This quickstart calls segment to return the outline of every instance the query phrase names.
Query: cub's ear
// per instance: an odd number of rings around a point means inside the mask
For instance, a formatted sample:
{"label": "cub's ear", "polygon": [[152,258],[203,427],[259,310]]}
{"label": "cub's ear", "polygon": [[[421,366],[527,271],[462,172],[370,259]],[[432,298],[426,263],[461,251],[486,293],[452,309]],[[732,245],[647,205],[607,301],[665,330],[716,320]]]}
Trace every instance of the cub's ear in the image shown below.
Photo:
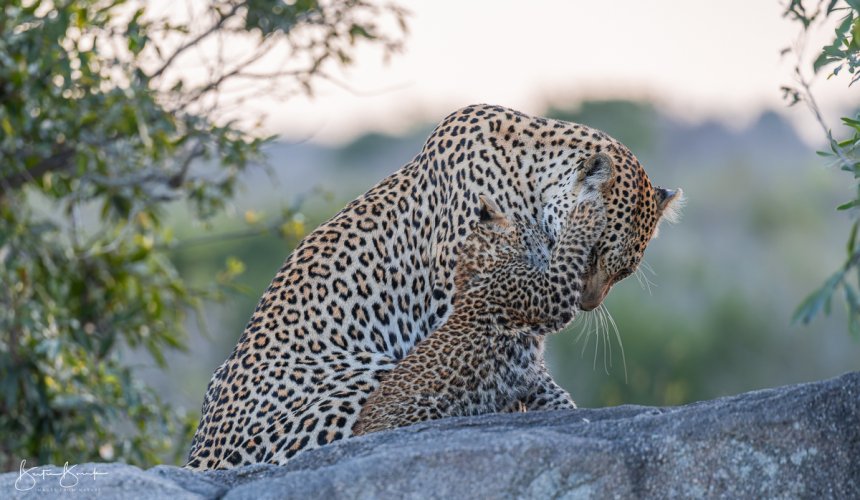
{"label": "cub's ear", "polygon": [[662,219],[675,224],[680,218],[681,210],[685,204],[685,200],[683,192],[680,188],[676,189],[667,189],[658,187],[656,190],[656,199],[658,210]]}
{"label": "cub's ear", "polygon": [[501,226],[508,226],[510,223],[500,209],[493,199],[488,196],[483,195],[479,195],[479,221],[483,224],[489,224]]}
{"label": "cub's ear", "polygon": [[604,153],[596,153],[585,161],[579,175],[579,179],[583,184],[587,191],[608,191],[614,182],[614,172],[613,162],[610,156]]}

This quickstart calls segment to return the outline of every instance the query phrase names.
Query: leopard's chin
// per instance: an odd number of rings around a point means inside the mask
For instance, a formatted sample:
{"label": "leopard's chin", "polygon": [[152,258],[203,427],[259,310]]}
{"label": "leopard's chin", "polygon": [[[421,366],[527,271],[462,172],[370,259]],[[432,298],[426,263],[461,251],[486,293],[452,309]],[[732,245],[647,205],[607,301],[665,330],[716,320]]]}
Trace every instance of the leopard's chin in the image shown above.
{"label": "leopard's chin", "polygon": [[602,300],[595,302],[587,302],[580,303],[578,307],[580,311],[588,312],[593,310],[597,308],[602,302]]}

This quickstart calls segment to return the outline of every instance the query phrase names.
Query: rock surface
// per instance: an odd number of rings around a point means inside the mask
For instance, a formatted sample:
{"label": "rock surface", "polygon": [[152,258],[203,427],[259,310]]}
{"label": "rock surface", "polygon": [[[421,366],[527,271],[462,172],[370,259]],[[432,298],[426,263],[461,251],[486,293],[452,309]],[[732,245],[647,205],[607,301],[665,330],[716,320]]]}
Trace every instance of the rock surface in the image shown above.
{"label": "rock surface", "polygon": [[78,464],[64,476],[62,467],[48,467],[0,475],[0,497],[5,498],[201,498],[252,499],[279,498],[645,498],[708,497],[749,498],[860,498],[860,371],[825,381],[771,389],[668,409],[631,406],[559,412],[494,415],[436,421],[348,440],[302,454],[286,466],[255,465],[231,471],[195,473],[176,467],[160,466],[147,470],[121,464]]}

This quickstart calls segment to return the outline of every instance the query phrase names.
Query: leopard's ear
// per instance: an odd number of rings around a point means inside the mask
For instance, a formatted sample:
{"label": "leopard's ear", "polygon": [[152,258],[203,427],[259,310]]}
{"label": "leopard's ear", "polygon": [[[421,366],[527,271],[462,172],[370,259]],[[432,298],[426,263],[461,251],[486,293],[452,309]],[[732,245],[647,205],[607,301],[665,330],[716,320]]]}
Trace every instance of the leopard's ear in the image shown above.
{"label": "leopard's ear", "polygon": [[604,153],[596,153],[586,160],[580,171],[579,178],[580,182],[584,183],[585,187],[598,191],[605,191],[611,188],[614,181],[614,169],[613,162],[610,156]]}
{"label": "leopard's ear", "polygon": [[658,237],[660,230],[660,225],[663,221],[667,221],[671,223],[676,223],[680,220],[681,210],[686,202],[682,189],[667,189],[658,187],[655,191],[655,202],[656,200],[659,219],[652,235],[652,239]]}
{"label": "leopard's ear", "polygon": [[479,195],[479,219],[480,223],[501,226],[506,226],[510,225],[510,222],[493,199],[485,195]]}
{"label": "leopard's ear", "polygon": [[658,187],[656,190],[656,199],[659,213],[662,219],[674,223],[678,221],[680,217],[680,213],[681,209],[685,203],[684,192],[680,189],[667,189]]}

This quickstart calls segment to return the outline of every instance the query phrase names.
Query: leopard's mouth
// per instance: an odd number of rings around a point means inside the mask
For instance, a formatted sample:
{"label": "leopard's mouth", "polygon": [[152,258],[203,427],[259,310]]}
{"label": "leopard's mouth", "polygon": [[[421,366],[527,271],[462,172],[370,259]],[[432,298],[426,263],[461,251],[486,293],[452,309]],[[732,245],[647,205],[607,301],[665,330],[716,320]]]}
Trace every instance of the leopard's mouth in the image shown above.
{"label": "leopard's mouth", "polygon": [[579,308],[583,311],[590,311],[595,309],[600,306],[605,297],[608,292],[608,286],[606,289],[602,290],[598,293],[585,295],[581,298]]}
{"label": "leopard's mouth", "polygon": [[596,309],[602,303],[612,286],[612,281],[604,278],[602,270],[599,269],[595,272],[591,273],[585,281],[579,302],[579,308],[583,311],[590,311]]}

